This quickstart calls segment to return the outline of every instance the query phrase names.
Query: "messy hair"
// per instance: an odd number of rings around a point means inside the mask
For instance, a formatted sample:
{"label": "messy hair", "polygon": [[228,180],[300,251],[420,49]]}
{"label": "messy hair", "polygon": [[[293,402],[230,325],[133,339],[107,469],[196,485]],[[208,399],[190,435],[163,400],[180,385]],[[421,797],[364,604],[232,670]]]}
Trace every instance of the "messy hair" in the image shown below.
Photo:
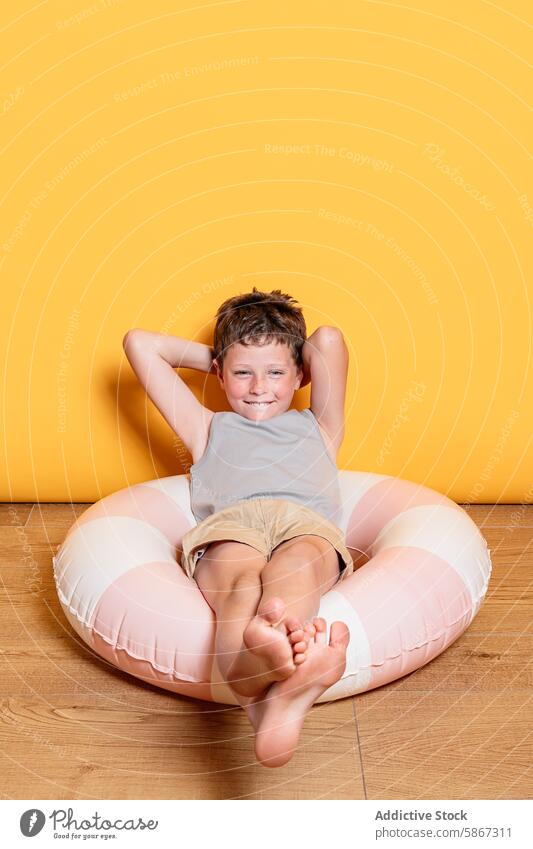
{"label": "messy hair", "polygon": [[278,290],[267,292],[260,291],[254,286],[252,292],[234,296],[223,302],[217,310],[214,334],[213,355],[222,371],[224,358],[231,345],[237,342],[244,345],[265,345],[275,341],[288,345],[297,368],[303,367],[302,348],[307,336],[306,325],[302,310],[293,297]]}

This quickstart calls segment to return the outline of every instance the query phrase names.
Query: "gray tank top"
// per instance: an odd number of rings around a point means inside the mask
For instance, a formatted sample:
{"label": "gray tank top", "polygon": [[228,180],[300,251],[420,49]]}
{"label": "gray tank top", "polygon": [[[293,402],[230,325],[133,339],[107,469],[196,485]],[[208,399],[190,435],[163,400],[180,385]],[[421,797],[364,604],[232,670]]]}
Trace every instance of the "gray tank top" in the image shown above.
{"label": "gray tank top", "polygon": [[341,515],[341,502],[337,466],[330,456],[314,415],[310,409],[298,410],[292,409],[264,421],[253,421],[234,412],[219,412],[213,414],[207,447],[199,461],[190,467],[191,510],[198,522],[240,500],[260,498],[274,498],[291,500],[310,508],[338,526]]}

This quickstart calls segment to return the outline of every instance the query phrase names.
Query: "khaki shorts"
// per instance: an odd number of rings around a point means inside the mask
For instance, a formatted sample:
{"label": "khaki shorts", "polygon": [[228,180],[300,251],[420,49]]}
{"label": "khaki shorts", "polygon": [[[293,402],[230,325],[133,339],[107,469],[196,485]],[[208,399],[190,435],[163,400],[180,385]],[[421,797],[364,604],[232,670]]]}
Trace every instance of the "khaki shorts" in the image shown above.
{"label": "khaki shorts", "polygon": [[339,580],[343,580],[354,571],[353,560],[346,547],[343,534],[335,525],[313,510],[295,502],[283,499],[258,498],[239,501],[209,516],[187,532],[182,539],[182,550],[181,565],[188,577],[192,580],[197,562],[211,542],[229,540],[245,543],[260,551],[268,561],[274,548],[282,542],[304,534],[313,534],[322,537],[330,542],[338,553],[340,574]]}

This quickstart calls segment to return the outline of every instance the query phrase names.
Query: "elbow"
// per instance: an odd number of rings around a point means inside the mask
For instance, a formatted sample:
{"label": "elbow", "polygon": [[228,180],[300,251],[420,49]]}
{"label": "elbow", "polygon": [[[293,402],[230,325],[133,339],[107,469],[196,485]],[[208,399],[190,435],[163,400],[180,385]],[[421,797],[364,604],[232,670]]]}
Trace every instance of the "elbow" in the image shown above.
{"label": "elbow", "polygon": [[159,353],[158,341],[157,334],[138,328],[133,328],[126,333],[123,339],[123,348],[127,356],[129,357],[130,352],[139,351],[143,354],[152,353]]}
{"label": "elbow", "polygon": [[139,329],[135,328],[128,331],[123,338],[123,348],[124,350],[131,345],[134,340],[138,338],[139,334]]}
{"label": "elbow", "polygon": [[328,347],[334,344],[345,344],[343,333],[338,327],[334,326],[323,325],[318,328],[317,332],[317,343]]}

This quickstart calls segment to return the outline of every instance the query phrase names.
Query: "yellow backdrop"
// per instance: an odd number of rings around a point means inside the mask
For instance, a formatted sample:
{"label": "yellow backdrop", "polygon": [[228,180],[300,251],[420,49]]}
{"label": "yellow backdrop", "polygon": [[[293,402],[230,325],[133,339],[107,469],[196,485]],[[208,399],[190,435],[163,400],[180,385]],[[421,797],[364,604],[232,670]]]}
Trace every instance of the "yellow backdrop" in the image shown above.
{"label": "yellow backdrop", "polygon": [[[432,0],[313,3],[261,2],[190,3],[156,0],[149,4],[112,0],[35,3],[25,0],[2,10],[2,197],[0,227],[2,403],[3,420],[2,501],[92,501],[128,484],[187,471],[191,459],[138,385],[121,348],[126,330],[139,327],[210,342],[214,312],[223,299],[256,286],[291,292],[304,307],[309,333],[322,323],[341,326],[350,350],[346,438],[338,461],[341,468],[373,471],[420,481],[462,502],[524,502],[533,500],[530,264],[533,220],[530,110],[531,77],[530,4],[519,0],[454,4]],[[215,408],[227,409],[214,378],[186,371],[191,386]],[[296,395],[298,408],[309,404],[309,386]]]}

